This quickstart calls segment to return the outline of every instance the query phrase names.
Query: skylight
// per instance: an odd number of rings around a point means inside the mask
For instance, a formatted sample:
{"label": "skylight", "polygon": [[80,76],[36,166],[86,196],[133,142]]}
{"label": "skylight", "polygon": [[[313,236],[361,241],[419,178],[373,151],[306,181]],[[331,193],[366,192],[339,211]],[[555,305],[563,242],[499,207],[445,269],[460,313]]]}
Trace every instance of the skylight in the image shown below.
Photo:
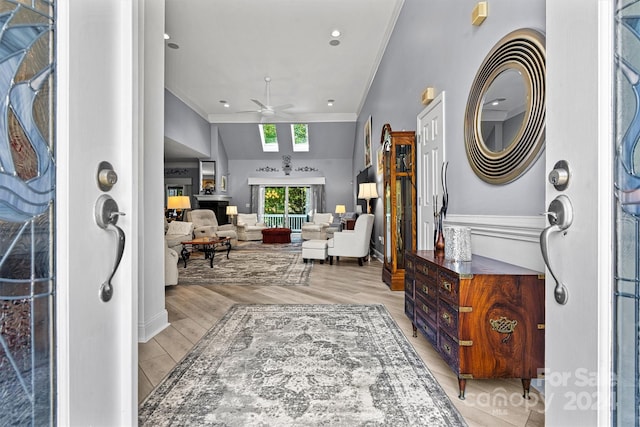
{"label": "skylight", "polygon": [[291,128],[293,149],[294,152],[309,152],[309,146],[308,125],[299,123],[297,124],[291,124]]}
{"label": "skylight", "polygon": [[279,152],[279,147],[277,137],[276,124],[259,124],[259,131],[261,139],[262,144],[263,152]]}

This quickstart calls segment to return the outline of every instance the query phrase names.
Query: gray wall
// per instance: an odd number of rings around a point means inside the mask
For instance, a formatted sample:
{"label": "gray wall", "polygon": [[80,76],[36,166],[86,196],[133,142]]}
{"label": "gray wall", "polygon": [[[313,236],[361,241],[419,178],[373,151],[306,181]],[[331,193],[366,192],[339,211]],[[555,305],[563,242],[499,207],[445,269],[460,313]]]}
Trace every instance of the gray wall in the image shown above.
{"label": "gray wall", "polygon": [[[320,159],[298,160],[292,158],[292,171],[290,176],[292,180],[298,177],[311,177],[324,176],[326,180],[326,207],[328,212],[334,212],[336,204],[345,204],[348,211],[354,209],[352,190],[353,186],[351,171],[351,159]],[[256,160],[229,160],[229,184],[232,191],[228,194],[233,197],[232,204],[238,205],[238,212],[249,212],[250,194],[248,183],[248,177],[283,177],[281,156],[277,159],[264,161]],[[295,172],[296,168],[306,166],[318,169],[318,172]],[[268,166],[277,168],[280,172],[259,172],[255,169]]]}
{"label": "gray wall", "polygon": [[[353,167],[354,178],[363,167],[363,126],[370,114],[373,122],[373,151],[378,147],[381,128],[384,123],[390,123],[394,130],[416,130],[416,115],[425,108],[420,101],[422,91],[428,86],[436,87],[436,93],[446,90],[445,131],[445,149],[448,162],[449,204],[449,214],[508,215],[536,215],[544,210],[544,186],[545,182],[544,159],[542,158],[522,177],[510,184],[501,186],[489,185],[475,175],[468,163],[464,146],[464,115],[468,94],[477,70],[488,52],[504,35],[518,28],[527,27],[545,31],[545,0],[492,0],[489,5],[489,16],[479,28],[471,24],[471,14],[477,0],[406,0],[358,120]],[[382,203],[377,203],[376,214],[375,235],[382,235]],[[370,181],[376,180],[375,164],[369,171]],[[376,249],[382,249],[376,237]]]}
{"label": "gray wall", "polygon": [[165,90],[164,136],[167,138],[191,148],[201,153],[211,153],[211,131],[209,123],[169,91]]}

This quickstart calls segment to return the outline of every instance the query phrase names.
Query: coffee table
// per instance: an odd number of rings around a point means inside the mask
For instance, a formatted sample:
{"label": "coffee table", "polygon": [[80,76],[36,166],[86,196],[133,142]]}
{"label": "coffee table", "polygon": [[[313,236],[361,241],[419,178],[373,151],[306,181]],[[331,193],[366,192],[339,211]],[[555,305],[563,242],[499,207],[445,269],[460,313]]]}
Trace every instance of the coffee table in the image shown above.
{"label": "coffee table", "polygon": [[210,266],[212,269],[216,248],[222,246],[227,246],[227,260],[231,249],[231,237],[203,237],[181,242],[183,246],[181,253],[185,269],[187,266],[187,261],[190,255],[190,251],[187,249],[187,245],[194,246],[201,246],[205,254],[205,259],[210,259]]}

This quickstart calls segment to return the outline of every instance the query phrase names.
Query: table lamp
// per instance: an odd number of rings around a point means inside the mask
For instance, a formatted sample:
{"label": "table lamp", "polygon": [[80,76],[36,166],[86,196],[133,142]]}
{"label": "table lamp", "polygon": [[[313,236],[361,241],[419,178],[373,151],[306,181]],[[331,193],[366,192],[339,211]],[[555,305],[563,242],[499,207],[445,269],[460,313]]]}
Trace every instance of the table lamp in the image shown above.
{"label": "table lamp", "polygon": [[346,206],[344,205],[336,205],[335,212],[340,218],[341,220],[343,215],[344,214],[346,213]]}
{"label": "table lamp", "polygon": [[238,213],[237,208],[237,206],[230,205],[226,207],[226,214],[227,216],[231,216],[231,224],[235,225],[235,217]]}
{"label": "table lamp", "polygon": [[359,188],[358,197],[360,199],[365,199],[367,202],[367,213],[371,213],[370,210],[370,205],[369,203],[370,199],[378,198],[377,187],[375,181],[370,183],[363,183],[359,184]]}
{"label": "table lamp", "polygon": [[175,209],[179,220],[183,220],[184,210],[191,208],[190,201],[190,196],[169,196],[167,200],[167,209]]}

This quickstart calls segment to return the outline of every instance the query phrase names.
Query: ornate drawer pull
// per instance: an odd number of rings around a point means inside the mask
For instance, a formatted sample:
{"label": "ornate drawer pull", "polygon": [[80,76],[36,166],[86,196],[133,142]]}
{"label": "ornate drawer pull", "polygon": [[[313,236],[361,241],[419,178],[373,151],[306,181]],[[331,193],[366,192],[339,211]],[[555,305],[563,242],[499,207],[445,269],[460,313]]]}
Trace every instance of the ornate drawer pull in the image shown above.
{"label": "ornate drawer pull", "polygon": [[422,286],[422,290],[425,295],[429,295],[429,290],[428,286],[424,285]]}
{"label": "ornate drawer pull", "polygon": [[441,317],[448,325],[451,325],[451,317],[448,313],[444,312]]}
{"label": "ornate drawer pull", "polygon": [[448,355],[451,355],[451,348],[448,344],[444,344],[443,347],[445,351]]}
{"label": "ornate drawer pull", "polygon": [[420,265],[422,266],[419,266],[420,271],[422,272],[426,275],[430,274],[429,273],[429,270],[427,266],[426,266]]}
{"label": "ornate drawer pull", "polygon": [[429,307],[423,304],[422,306],[422,310],[426,313],[429,313]]}
{"label": "ornate drawer pull", "polygon": [[489,321],[493,330],[499,333],[505,334],[505,336],[502,340],[502,343],[509,341],[518,323],[518,320],[510,320],[503,316],[499,317],[501,318],[495,319],[490,319]]}
{"label": "ornate drawer pull", "polygon": [[444,281],[442,283],[442,287],[449,292],[451,292],[452,287],[450,282]]}

